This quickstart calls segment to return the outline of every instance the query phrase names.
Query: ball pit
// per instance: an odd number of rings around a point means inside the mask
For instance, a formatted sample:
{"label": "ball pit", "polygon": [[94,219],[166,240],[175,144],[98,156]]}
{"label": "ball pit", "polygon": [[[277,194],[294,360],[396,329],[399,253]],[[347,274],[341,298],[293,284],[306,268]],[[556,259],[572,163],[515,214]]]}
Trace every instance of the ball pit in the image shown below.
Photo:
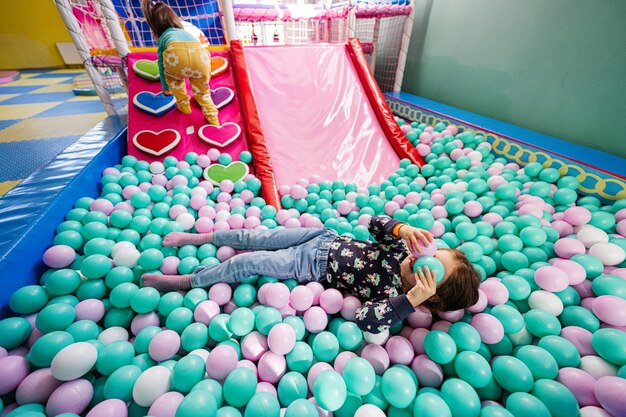
{"label": "ball pit", "polygon": [[[404,133],[428,163],[420,168],[406,160],[385,180],[361,190],[354,184],[311,177],[280,188],[283,208],[277,211],[259,196],[260,182],[251,174],[241,181],[212,185],[199,175],[211,163],[229,164],[235,157],[212,149],[205,155],[189,155],[183,162],[171,157],[149,164],[129,156],[103,173],[101,197],[78,199],[41,260],[48,267],[39,284],[23,287],[11,296],[9,307],[20,316],[0,320],[0,392],[10,403],[0,403],[0,408],[31,415],[144,416],[166,417],[207,416],[355,416],[525,416],[624,415],[626,380],[626,201],[611,204],[576,194],[579,183],[575,177],[563,177],[558,170],[533,162],[522,167],[494,156],[483,136],[440,123],[434,126],[398,121]],[[220,263],[237,253],[231,248],[211,245],[164,247],[162,238],[171,231],[207,232],[224,229],[327,226],[344,235],[367,240],[369,217],[384,214],[431,231],[436,240],[417,254],[419,265],[437,269],[436,248],[458,248],[468,256],[482,277],[478,302],[466,310],[433,314],[420,307],[404,323],[379,334],[364,334],[354,322],[360,300],[316,283],[277,282],[271,277],[252,277],[235,288],[221,283],[210,288],[161,294],[151,288],[140,288],[139,276],[145,272],[190,273],[198,266]],[[245,164],[252,162],[247,151],[238,157]]]}

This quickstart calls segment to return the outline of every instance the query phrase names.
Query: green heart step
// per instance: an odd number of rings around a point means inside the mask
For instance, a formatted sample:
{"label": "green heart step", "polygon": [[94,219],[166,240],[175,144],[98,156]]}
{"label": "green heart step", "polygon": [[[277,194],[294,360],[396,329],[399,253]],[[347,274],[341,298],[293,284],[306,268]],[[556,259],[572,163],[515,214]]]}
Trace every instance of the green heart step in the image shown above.
{"label": "green heart step", "polygon": [[245,178],[249,171],[248,165],[239,161],[235,161],[226,166],[219,164],[208,165],[204,172],[204,178],[216,185],[218,185],[224,180],[230,180],[234,183]]}

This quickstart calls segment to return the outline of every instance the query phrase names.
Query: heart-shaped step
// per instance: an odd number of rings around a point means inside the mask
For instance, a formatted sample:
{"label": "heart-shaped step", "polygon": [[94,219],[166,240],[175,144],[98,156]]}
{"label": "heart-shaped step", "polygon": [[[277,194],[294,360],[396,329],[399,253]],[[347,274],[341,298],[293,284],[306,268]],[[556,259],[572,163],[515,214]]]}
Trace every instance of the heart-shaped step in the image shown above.
{"label": "heart-shaped step", "polygon": [[145,59],[141,59],[134,62],[132,67],[134,72],[139,76],[152,81],[158,81],[160,78],[158,66],[157,62],[151,60]]}
{"label": "heart-shaped step", "polygon": [[155,116],[159,116],[171,110],[176,107],[176,102],[174,96],[167,96],[161,92],[155,94],[147,91],[143,91],[135,95],[133,99],[134,106],[147,113]]}
{"label": "heart-shaped step", "polygon": [[221,57],[212,57],[211,60],[211,73],[212,77],[216,77],[226,72],[228,68],[228,62],[225,58]]}
{"label": "heart-shaped step", "polygon": [[215,185],[219,185],[223,180],[229,180],[235,183],[238,181],[243,180],[249,173],[249,168],[247,164],[239,161],[235,161],[226,166],[219,164],[212,164],[205,168],[203,175],[206,180],[209,181]]}
{"label": "heart-shaped step", "polygon": [[227,87],[219,87],[214,90],[211,90],[211,96],[215,106],[219,109],[225,106],[231,102],[234,98],[234,94],[233,90]]}
{"label": "heart-shaped step", "polygon": [[203,126],[198,130],[198,134],[201,139],[208,144],[223,148],[227,146],[237,139],[241,133],[241,128],[237,123],[227,122],[220,126],[208,125],[209,124]]}
{"label": "heart-shaped step", "polygon": [[133,142],[136,147],[142,151],[155,156],[160,156],[175,148],[181,140],[181,136],[175,129],[166,129],[159,132],[155,132],[150,130],[144,130],[135,134],[133,138]]}

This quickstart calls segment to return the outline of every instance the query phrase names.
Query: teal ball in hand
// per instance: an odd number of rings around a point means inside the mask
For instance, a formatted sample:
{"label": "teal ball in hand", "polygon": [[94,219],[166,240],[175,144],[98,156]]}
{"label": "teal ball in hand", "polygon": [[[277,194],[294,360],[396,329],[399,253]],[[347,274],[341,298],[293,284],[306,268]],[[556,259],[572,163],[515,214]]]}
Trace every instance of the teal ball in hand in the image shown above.
{"label": "teal ball in hand", "polygon": [[424,269],[424,267],[428,266],[428,268],[436,274],[436,282],[439,283],[443,279],[445,272],[444,266],[437,258],[429,256],[424,256],[417,259],[413,267],[414,272],[418,273],[418,268]]}

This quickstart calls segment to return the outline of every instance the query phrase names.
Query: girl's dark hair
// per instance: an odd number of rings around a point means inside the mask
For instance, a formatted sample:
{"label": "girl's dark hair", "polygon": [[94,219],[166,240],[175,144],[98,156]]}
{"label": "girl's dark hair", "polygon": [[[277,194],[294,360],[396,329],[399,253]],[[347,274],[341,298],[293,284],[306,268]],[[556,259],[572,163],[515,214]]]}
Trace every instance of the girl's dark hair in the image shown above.
{"label": "girl's dark hair", "polygon": [[432,312],[454,311],[472,306],[478,301],[478,289],[481,281],[480,276],[473,266],[462,251],[454,249],[448,249],[453,255],[457,264],[442,284],[437,286],[436,295],[421,304]]}
{"label": "girl's dark hair", "polygon": [[157,38],[161,36],[165,30],[173,27],[181,29],[183,28],[181,20],[169,5],[160,0],[142,0],[141,3],[142,10],[149,26]]}

